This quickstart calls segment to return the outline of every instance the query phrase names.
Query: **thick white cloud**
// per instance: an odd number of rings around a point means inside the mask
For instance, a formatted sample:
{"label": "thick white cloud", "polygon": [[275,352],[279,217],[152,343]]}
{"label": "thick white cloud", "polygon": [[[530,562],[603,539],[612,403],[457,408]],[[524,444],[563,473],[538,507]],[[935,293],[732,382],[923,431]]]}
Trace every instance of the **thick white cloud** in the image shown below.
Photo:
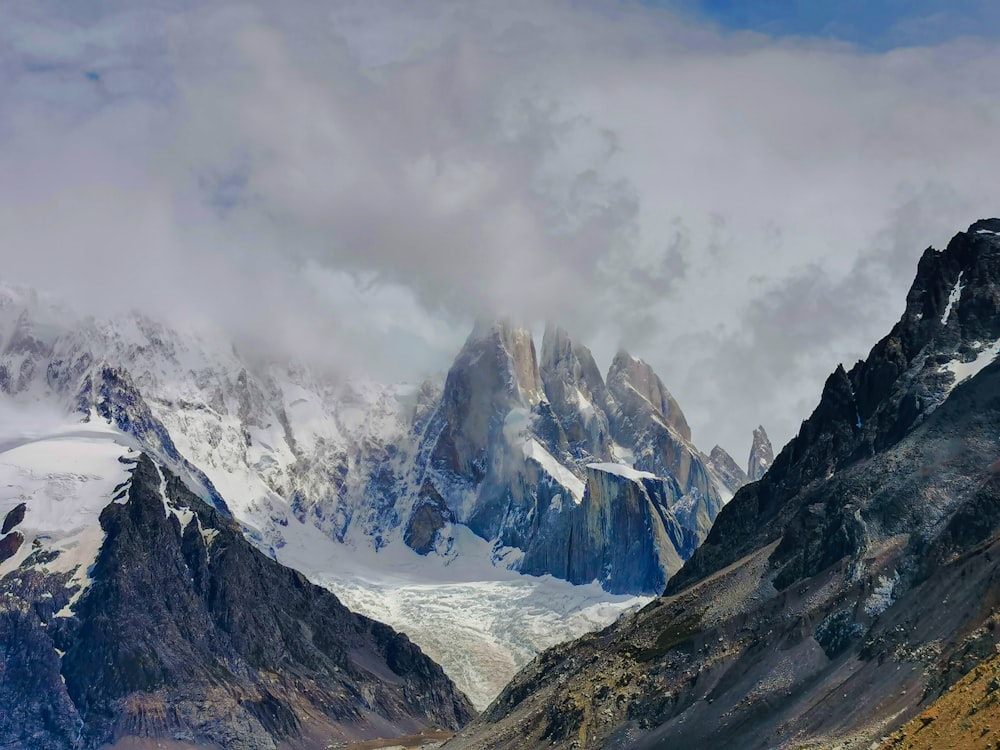
{"label": "thick white cloud", "polygon": [[216,318],[262,348],[409,377],[446,362],[475,315],[508,313],[530,321],[552,317],[592,344],[605,363],[619,343],[653,363],[687,411],[700,445],[718,442],[741,454],[757,421],[784,442],[816,401],[823,378],[840,361],[860,357],[897,316],[920,250],[998,208],[995,167],[1000,161],[1000,45],[972,37],[933,47],[874,53],[827,42],[724,33],[639,4],[534,2],[296,2],[286,3],[40,3],[0,10],[0,233],[6,277],[55,288],[95,306],[151,306],[167,314]]}

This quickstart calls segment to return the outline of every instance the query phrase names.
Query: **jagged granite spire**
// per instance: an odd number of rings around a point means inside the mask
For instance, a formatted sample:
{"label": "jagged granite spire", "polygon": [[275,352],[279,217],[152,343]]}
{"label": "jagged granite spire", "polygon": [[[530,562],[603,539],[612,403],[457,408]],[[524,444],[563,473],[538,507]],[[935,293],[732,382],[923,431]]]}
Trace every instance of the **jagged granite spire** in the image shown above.
{"label": "jagged granite spire", "polygon": [[750,481],[757,481],[764,475],[773,462],[774,456],[771,443],[763,426],[759,425],[753,432],[753,439],[748,460],[747,475]]}
{"label": "jagged granite spire", "polygon": [[529,409],[540,402],[544,396],[533,340],[529,329],[507,320],[491,321],[479,320],[449,370],[441,399],[440,409],[444,428],[435,450],[435,462],[458,474],[470,476],[477,482],[485,475],[489,446],[497,441],[505,417],[514,408]]}
{"label": "jagged granite spire", "polygon": [[579,446],[578,454],[584,451],[591,457],[609,461],[611,455],[612,437],[608,417],[611,406],[610,395],[592,354],[588,348],[572,339],[564,329],[547,323],[544,333],[541,352],[540,373],[546,395],[556,416],[565,430],[572,447]]}
{"label": "jagged granite spire", "polygon": [[607,378],[608,388],[626,411],[634,411],[638,409],[634,403],[638,397],[649,404],[656,416],[660,418],[685,440],[691,441],[691,430],[679,405],[653,370],[649,364],[632,356],[624,350],[619,350],[610,367]]}

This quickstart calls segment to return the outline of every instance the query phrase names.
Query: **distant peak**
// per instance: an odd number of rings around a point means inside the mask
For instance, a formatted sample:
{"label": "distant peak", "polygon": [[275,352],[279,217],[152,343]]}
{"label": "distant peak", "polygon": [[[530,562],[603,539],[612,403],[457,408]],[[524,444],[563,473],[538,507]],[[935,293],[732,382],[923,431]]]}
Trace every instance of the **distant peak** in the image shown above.
{"label": "distant peak", "polygon": [[763,477],[772,464],[774,457],[772,445],[763,426],[759,425],[753,432],[753,438],[748,461],[747,475],[751,481],[756,481]]}
{"label": "distant peak", "polygon": [[631,355],[623,349],[619,349],[610,367],[607,378],[608,387],[617,398],[627,401],[629,389],[652,406],[653,410],[686,440],[691,440],[691,430],[678,403],[649,364]]}
{"label": "distant peak", "polygon": [[476,319],[472,332],[470,333],[469,340],[477,340],[487,338],[497,333],[503,333],[517,327],[509,317],[500,318],[481,316]]}
{"label": "distant peak", "polygon": [[632,363],[645,364],[642,360],[632,355],[623,347],[619,347],[615,355],[613,362],[613,367],[615,363],[628,364]]}

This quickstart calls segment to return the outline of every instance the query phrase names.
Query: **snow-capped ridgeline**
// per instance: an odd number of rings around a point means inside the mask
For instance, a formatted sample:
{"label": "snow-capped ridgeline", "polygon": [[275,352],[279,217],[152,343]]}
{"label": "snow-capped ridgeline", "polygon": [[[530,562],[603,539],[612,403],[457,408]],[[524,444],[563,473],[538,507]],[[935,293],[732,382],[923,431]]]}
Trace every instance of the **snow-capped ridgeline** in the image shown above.
{"label": "snow-capped ridgeline", "polygon": [[[426,383],[419,388],[323,378],[303,367],[282,367],[246,362],[225,338],[209,330],[174,330],[138,314],[104,322],[77,316],[28,291],[6,290],[0,296],[0,405],[3,409],[3,514],[24,501],[28,512],[17,533],[26,535],[15,556],[3,563],[2,573],[15,569],[40,544],[66,551],[52,565],[71,566],[75,584],[85,584],[87,569],[103,539],[97,517],[127,477],[127,467],[117,460],[141,448],[181,475],[204,497],[229,510],[239,520],[248,537],[273,556],[342,594],[355,609],[404,629],[450,671],[478,705],[484,705],[536,651],[608,623],[641,599],[610,595],[596,586],[577,586],[549,577],[520,576],[504,566],[521,559],[516,550],[500,550],[457,521],[441,531],[452,541],[444,554],[421,557],[403,542],[404,528],[425,481],[433,419],[439,409],[440,384]],[[445,615],[454,606],[457,612],[478,612],[468,623]],[[545,448],[525,440],[532,457],[542,456]],[[52,521],[59,516],[75,520],[67,530]],[[184,526],[186,510],[171,508]]]}
{"label": "snow-capped ridgeline", "polygon": [[[656,593],[707,533],[713,517],[745,479],[721,448],[710,459],[696,449],[680,407],[647,364],[621,351],[603,378],[588,350],[555,326],[546,330],[539,359],[529,330],[503,321],[478,323],[443,382],[407,386],[333,377],[300,365],[245,358],[225,335],[208,327],[173,328],[140,313],[103,320],[81,316],[28,290],[2,289],[0,298],[0,398],[41,423],[59,423],[58,430],[113,433],[110,443],[150,453],[205,498],[233,515],[258,547],[339,592],[363,613],[402,628],[444,665],[479,705],[538,649],[607,623],[637,600],[622,595]],[[473,624],[444,616],[453,605],[477,614]],[[514,615],[481,615],[486,601]],[[490,653],[491,676],[483,679],[480,660]]]}
{"label": "snow-capped ridgeline", "polygon": [[[0,303],[5,331],[0,358],[0,388],[21,402],[44,401],[77,411],[89,400],[97,407],[113,399],[121,412],[120,426],[136,435],[145,448],[158,454],[160,426],[179,455],[202,471],[239,520],[266,536],[273,522],[283,522],[290,513],[311,517],[324,531],[341,540],[356,515],[351,502],[363,496],[369,465],[384,460],[383,447],[400,443],[410,426],[405,422],[417,389],[400,386],[387,387],[364,381],[345,382],[319,376],[303,367],[255,363],[243,358],[222,334],[207,328],[178,331],[139,314],[103,321],[74,316],[28,292],[6,290]],[[113,392],[106,384],[110,377],[121,381]],[[146,409],[152,419],[134,421]]]}
{"label": "snow-capped ridgeline", "polygon": [[[455,557],[454,528],[463,525],[492,545],[492,561],[585,584],[578,573],[552,564],[544,550],[571,525],[571,509],[584,503],[588,464],[607,463],[675,480],[670,503],[686,516],[679,520],[702,537],[722,503],[732,495],[742,478],[722,477],[716,465],[694,447],[681,409],[649,366],[621,351],[604,381],[589,351],[557,327],[547,328],[539,363],[530,331],[506,322],[478,322],[443,383],[428,382],[419,387],[334,378],[299,365],[248,360],[222,332],[205,327],[179,330],[137,313],[105,321],[77,315],[33,292],[7,288],[0,291],[0,390],[20,401],[42,401],[85,414],[92,411],[113,422],[210,498],[228,507],[261,546],[279,548],[291,517],[314,525],[331,538],[377,549],[396,543],[447,559]],[[636,592],[652,592],[659,582],[636,583]],[[620,471],[618,480],[636,482],[639,475]]]}

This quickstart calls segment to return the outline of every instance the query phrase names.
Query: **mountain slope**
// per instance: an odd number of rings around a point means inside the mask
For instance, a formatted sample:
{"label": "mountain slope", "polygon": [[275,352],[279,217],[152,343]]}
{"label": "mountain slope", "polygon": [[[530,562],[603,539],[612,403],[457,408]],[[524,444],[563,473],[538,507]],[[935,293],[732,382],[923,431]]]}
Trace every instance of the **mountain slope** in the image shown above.
{"label": "mountain slope", "polygon": [[[46,507],[67,500],[64,510],[81,509],[80,502],[51,495],[52,482],[60,482],[57,466],[47,486],[27,498],[25,515],[7,534],[24,532],[27,550],[0,567],[0,631],[9,647],[0,654],[0,671],[6,676],[0,695],[0,735],[3,748],[92,748],[127,737],[154,737],[233,748],[269,748],[289,739],[323,748],[333,739],[410,733],[429,726],[456,728],[469,719],[473,710],[440,669],[411,642],[388,627],[348,611],[334,596],[254,550],[231,519],[201,501],[177,478],[141,454],[130,454],[118,446],[121,482],[113,493],[88,492],[91,513],[99,512],[99,528],[81,515],[62,527]],[[44,451],[50,462],[60,449],[78,454],[77,438]],[[32,477],[40,471],[6,452],[4,466],[20,465]],[[106,437],[102,450],[114,453],[116,443]]]}
{"label": "mountain slope", "polygon": [[826,383],[819,406],[760,481],[744,487],[722,511],[705,543],[668,584],[667,596],[604,631],[546,652],[525,669],[483,715],[454,741],[453,747],[830,747],[867,747],[912,716],[995,649],[1000,639],[992,619],[1000,600],[1000,485],[996,468],[1000,445],[1000,365],[993,363],[1000,339],[1000,220],[986,220],[957,235],[943,252],[928,250],[921,259],[901,322],[849,372],[840,367]]}

